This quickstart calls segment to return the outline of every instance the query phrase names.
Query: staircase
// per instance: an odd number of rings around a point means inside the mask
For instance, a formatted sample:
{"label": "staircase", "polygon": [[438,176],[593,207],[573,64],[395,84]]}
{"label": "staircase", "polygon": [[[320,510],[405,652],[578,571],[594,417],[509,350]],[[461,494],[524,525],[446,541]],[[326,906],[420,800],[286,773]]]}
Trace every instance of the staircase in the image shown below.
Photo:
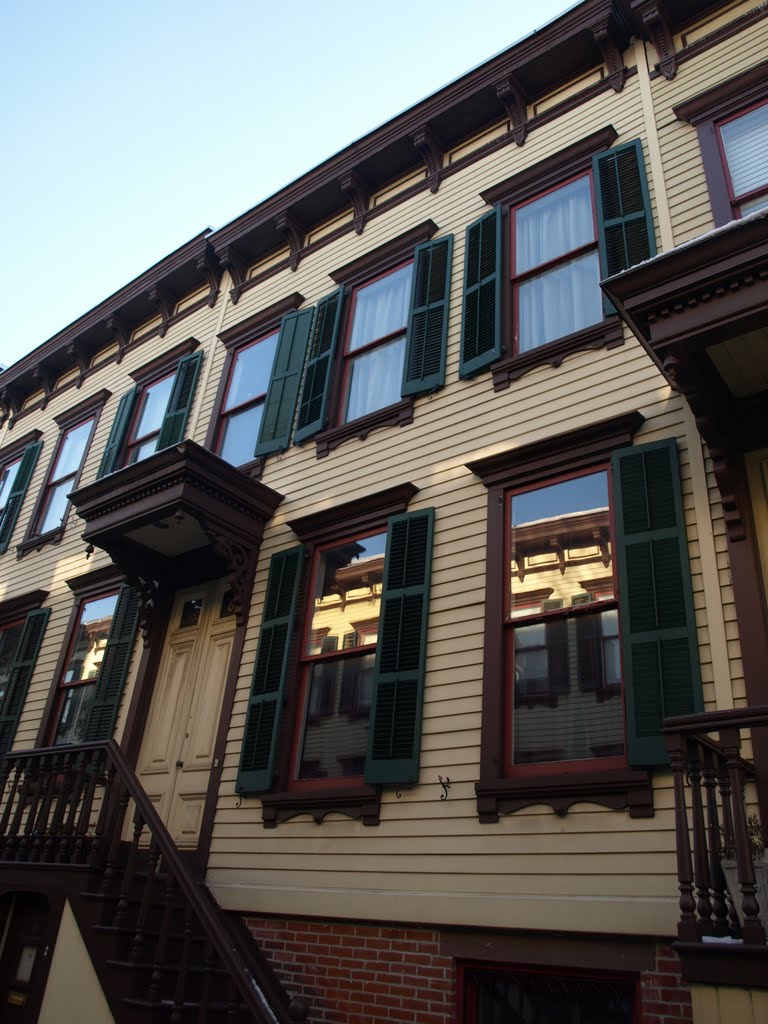
{"label": "staircase", "polygon": [[0,777],[0,879],[27,887],[64,889],[117,1024],[251,1022],[258,1024],[298,1024],[307,1020],[307,1006],[301,999],[291,1000],[240,919],[226,915],[211,896],[194,856],[179,852],[116,742],[15,752],[6,757]]}

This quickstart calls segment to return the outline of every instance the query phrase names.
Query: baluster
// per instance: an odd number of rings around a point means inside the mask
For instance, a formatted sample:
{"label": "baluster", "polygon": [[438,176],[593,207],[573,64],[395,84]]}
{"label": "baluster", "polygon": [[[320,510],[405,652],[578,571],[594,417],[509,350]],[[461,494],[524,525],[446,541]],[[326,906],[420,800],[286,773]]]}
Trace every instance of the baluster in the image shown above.
{"label": "baluster", "polygon": [[34,825],[34,838],[30,854],[30,861],[36,862],[41,860],[48,835],[48,820],[56,790],[57,774],[58,767],[61,763],[61,758],[58,753],[41,759],[41,782],[43,794],[43,799]]}
{"label": "baluster", "polygon": [[170,1017],[171,1024],[181,1024],[189,965],[192,931],[193,910],[191,904],[186,903],[182,953],[175,986],[173,1008]]}
{"label": "baluster", "polygon": [[146,923],[149,913],[152,900],[152,894],[160,852],[156,840],[153,835],[150,842],[148,858],[148,869],[135,932],[131,948],[131,958],[135,963],[139,960],[144,947]]}
{"label": "baluster", "polygon": [[230,978],[230,997],[227,1008],[227,1017],[229,1021],[236,1022],[240,1020],[240,996],[238,988],[234,978]]}
{"label": "baluster", "polygon": [[163,916],[158,939],[155,949],[155,956],[149,991],[150,1002],[157,1003],[160,998],[163,970],[165,963],[168,940],[172,916],[175,908],[176,886],[175,876],[171,872],[170,867],[164,865],[168,872],[165,891]]}
{"label": "baluster", "polygon": [[[5,791],[14,766],[13,762],[10,757],[0,758],[0,802],[4,799]],[[4,805],[2,815],[2,824],[0,824],[0,836],[5,835],[5,829],[9,816],[9,805],[6,801]],[[13,785],[11,789],[13,792]]]}
{"label": "baluster", "polygon": [[198,1014],[198,1020],[201,1024],[205,1024],[208,1020],[208,1015],[213,978],[214,956],[213,944],[208,937],[205,943],[200,999],[200,1006]]}
{"label": "baluster", "polygon": [[88,867],[96,868],[101,866],[104,839],[108,818],[112,808],[111,801],[111,795],[116,775],[116,767],[111,761],[105,771],[105,781],[102,796],[102,801],[88,860]]}
{"label": "baluster", "polygon": [[700,744],[694,740],[688,744],[688,779],[691,791],[691,803],[694,867],[699,936],[713,933],[712,914],[712,906],[709,893],[710,881],[708,856],[701,784],[702,777],[700,753]]}
{"label": "baluster", "polygon": [[73,758],[72,772],[74,776],[69,802],[69,810],[63,827],[56,858],[57,863],[70,863],[72,848],[72,839],[75,833],[78,812],[86,779],[86,762],[82,752],[77,752]]}
{"label": "baluster", "polygon": [[709,865],[712,895],[713,922],[714,934],[718,936],[725,936],[729,931],[728,910],[725,896],[726,884],[720,861],[719,852],[721,844],[721,836],[717,803],[716,780],[717,775],[715,753],[709,748],[703,747],[703,783],[706,796]]}
{"label": "baluster", "polygon": [[99,780],[99,775],[97,769],[98,765],[94,763],[93,751],[86,751],[84,756],[87,781],[86,791],[80,807],[79,819],[76,830],[76,838],[71,863],[82,864],[86,862],[86,853],[88,846],[88,835],[91,825],[90,818],[96,790]]}
{"label": "baluster", "polygon": [[766,944],[766,933],[759,919],[759,910],[755,892],[755,875],[751,849],[749,841],[743,791],[744,775],[740,757],[740,736],[737,728],[730,728],[721,732],[721,744],[725,750],[732,793],[733,832],[735,841],[737,868],[742,897],[743,920],[742,937],[745,943]]}
{"label": "baluster", "polygon": [[693,880],[685,787],[685,741],[680,736],[668,736],[667,741],[673,775],[675,807],[676,849],[678,878],[678,884],[680,895],[679,903],[681,915],[678,925],[678,936],[681,941],[698,941],[698,933],[693,894]]}
{"label": "baluster", "polygon": [[116,818],[112,824],[112,838],[100,890],[103,895],[108,895],[112,893],[113,884],[119,873],[118,863],[122,838],[123,825],[130,799],[130,795],[122,780],[118,780],[117,793],[117,811]]}
{"label": "baluster", "polygon": [[19,842],[18,837],[20,831],[29,792],[34,784],[34,777],[32,771],[33,760],[28,757],[20,768],[23,775],[23,782],[19,793],[13,818],[9,831],[4,853],[4,860],[15,860]]}
{"label": "baluster", "polygon": [[[719,767],[718,781],[721,797],[721,805],[723,821],[722,826],[722,847],[727,850],[735,850],[734,830],[732,812],[732,795],[730,779],[726,760],[724,756]],[[734,937],[741,937],[741,928],[735,903],[735,898],[730,898],[729,892],[729,907],[728,914],[730,934]]]}
{"label": "baluster", "polygon": [[10,790],[7,796],[0,825],[0,841],[2,841],[2,859],[6,859],[6,849],[10,841],[9,829],[11,818],[17,798],[19,787],[23,777],[23,770],[21,762],[17,761],[13,766],[13,778],[11,782]]}
{"label": "baluster", "polygon": [[72,766],[72,753],[65,751],[60,754],[60,766],[58,772],[58,784],[56,788],[56,801],[41,859],[50,864],[56,859],[57,843],[61,838],[64,816],[70,796],[73,779]]}
{"label": "baluster", "polygon": [[129,898],[131,885],[135,871],[135,865],[141,836],[145,825],[143,817],[137,807],[134,814],[133,825],[133,837],[126,866],[124,873],[120,895],[114,921],[115,926],[122,926],[126,919],[129,906]]}
{"label": "baluster", "polygon": [[32,838],[42,791],[42,773],[39,759],[30,760],[32,764],[30,772],[33,778],[32,794],[29,798],[26,810],[26,821],[16,853],[16,861],[25,862],[29,859],[32,843]]}

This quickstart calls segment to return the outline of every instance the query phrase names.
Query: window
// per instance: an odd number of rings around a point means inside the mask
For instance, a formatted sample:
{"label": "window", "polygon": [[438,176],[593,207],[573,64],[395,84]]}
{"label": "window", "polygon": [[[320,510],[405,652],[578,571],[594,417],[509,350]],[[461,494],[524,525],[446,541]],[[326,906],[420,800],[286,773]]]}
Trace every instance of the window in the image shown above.
{"label": "window", "polygon": [[124,585],[107,592],[81,598],[77,604],[74,619],[70,624],[69,638],[64,659],[57,673],[57,685],[47,739],[51,745],[78,744],[106,739],[112,736],[123,688],[129,667],[138,618],[138,602],[136,592]]}
{"label": "window", "polygon": [[131,374],[136,383],[135,387],[120,398],[97,476],[100,478],[122,467],[142,461],[157,451],[178,443],[184,439],[203,353],[193,351],[198,345],[197,339],[191,339]]}
{"label": "window", "polygon": [[41,432],[35,431],[20,438],[17,442],[0,452],[0,553],[7,550],[42,447]]}
{"label": "window", "polygon": [[428,241],[438,228],[432,221],[427,221],[331,274],[341,287],[318,303],[312,323],[296,417],[295,444],[316,437],[318,457],[322,457],[352,436],[364,438],[376,427],[408,424],[413,418],[414,397],[438,389],[444,382],[449,290],[453,240],[451,235]]}
{"label": "window", "polygon": [[481,776],[476,788],[481,821],[496,821],[498,814],[543,801],[562,813],[578,799],[629,809],[632,816],[652,814],[652,794],[646,768],[667,762],[661,729],[665,717],[701,710],[702,700],[685,528],[677,466],[677,447],[673,439],[635,447],[629,443],[642,417],[630,414],[468,465],[488,487],[488,551],[485,648],[499,653],[486,659],[483,701]]}
{"label": "window", "polygon": [[610,126],[483,192],[481,197],[495,208],[467,227],[465,245],[465,269],[460,368],[460,377],[468,378],[493,365],[494,388],[503,389],[531,368],[547,361],[558,366],[564,357],[578,350],[623,344],[623,329],[602,296],[599,281],[655,254],[653,226],[642,149],[638,140],[610,149],[617,135]]}
{"label": "window", "polygon": [[768,101],[719,124],[719,135],[728,182],[730,202],[735,216],[743,216],[768,206]]}
{"label": "window", "polygon": [[29,686],[43,639],[51,610],[39,607],[48,595],[46,591],[36,591],[0,604],[0,757],[12,748]]}
{"label": "window", "polygon": [[[378,799],[371,784],[410,784],[418,779],[421,712],[425,662],[434,510],[403,511],[417,490],[408,484],[291,522],[291,528],[307,545],[276,552],[271,561],[237,784],[239,792],[262,794],[264,821],[269,825],[304,810],[336,809],[372,823],[378,820]],[[300,616],[300,593],[304,593],[305,615]]]}
{"label": "window", "polygon": [[57,452],[50,467],[41,507],[37,516],[34,532],[40,536],[62,528],[69,505],[67,494],[75,488],[91,438],[96,419],[92,417],[64,431],[60,440]]}
{"label": "window", "polygon": [[23,619],[0,627],[0,707],[9,683],[12,670],[23,629],[24,623]]}
{"label": "window", "polygon": [[230,369],[225,396],[221,406],[219,435],[216,449],[222,458],[236,466],[249,462],[254,458],[255,445],[260,433],[266,395],[268,389],[278,341],[277,331],[255,341],[236,352]]}

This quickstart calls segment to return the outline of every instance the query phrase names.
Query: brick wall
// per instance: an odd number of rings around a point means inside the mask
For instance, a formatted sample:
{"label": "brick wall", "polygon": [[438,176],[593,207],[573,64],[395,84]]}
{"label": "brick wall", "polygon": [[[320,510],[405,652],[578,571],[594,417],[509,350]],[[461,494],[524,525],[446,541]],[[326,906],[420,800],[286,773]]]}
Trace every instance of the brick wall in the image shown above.
{"label": "brick wall", "polygon": [[685,984],[682,979],[680,960],[670,948],[665,946],[657,946],[655,971],[641,974],[641,1024],[691,1024],[693,1019],[690,989]]}
{"label": "brick wall", "polygon": [[[356,923],[347,921],[325,921],[257,916],[244,921],[276,969],[289,994],[305,998],[311,1007],[310,1024],[455,1024],[455,966],[452,958],[439,953],[439,932],[433,929]],[[682,980],[679,958],[666,946],[657,946],[654,971],[641,974],[639,1024],[692,1024],[691,994]]]}
{"label": "brick wall", "polygon": [[289,993],[307,999],[311,1009],[311,1024],[454,1024],[454,970],[452,958],[439,955],[439,933],[433,930],[308,920],[249,917],[244,921],[270,959]]}

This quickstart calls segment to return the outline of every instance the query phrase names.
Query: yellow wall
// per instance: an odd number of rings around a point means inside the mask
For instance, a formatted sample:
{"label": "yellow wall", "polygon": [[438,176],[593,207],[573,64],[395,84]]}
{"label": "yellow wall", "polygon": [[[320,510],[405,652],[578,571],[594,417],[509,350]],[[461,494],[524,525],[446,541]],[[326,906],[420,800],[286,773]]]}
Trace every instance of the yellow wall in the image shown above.
{"label": "yellow wall", "polygon": [[762,990],[720,986],[721,987],[693,984],[691,988],[693,1015],[693,1024],[764,1024],[768,1019],[768,991]]}
{"label": "yellow wall", "polygon": [[114,1024],[114,1020],[97,977],[68,901],[64,908],[39,1018],[39,1024]]}

